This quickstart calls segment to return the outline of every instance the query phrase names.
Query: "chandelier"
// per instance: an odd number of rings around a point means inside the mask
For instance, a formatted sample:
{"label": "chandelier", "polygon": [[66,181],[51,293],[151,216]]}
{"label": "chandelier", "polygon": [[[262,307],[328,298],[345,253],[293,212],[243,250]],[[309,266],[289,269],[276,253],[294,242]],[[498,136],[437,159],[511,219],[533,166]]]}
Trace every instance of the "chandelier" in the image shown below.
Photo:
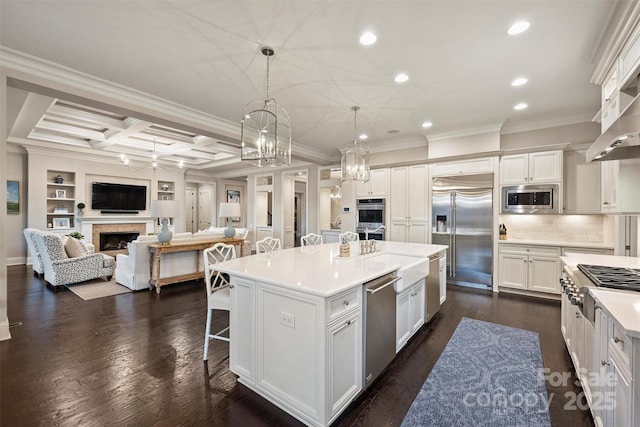
{"label": "chandelier", "polygon": [[261,51],[267,58],[267,73],[266,96],[265,100],[256,100],[250,102],[244,106],[241,124],[241,159],[252,163],[258,166],[287,166],[291,164],[291,134],[290,119],[285,109],[278,105],[275,99],[269,97],[269,58],[274,55],[274,49],[265,46]]}
{"label": "chandelier", "polygon": [[370,169],[369,160],[370,156],[368,146],[358,141],[357,134],[357,111],[361,108],[356,105],[351,108],[354,112],[354,140],[341,150],[342,155],[341,160],[341,182],[352,181],[368,182],[370,178]]}

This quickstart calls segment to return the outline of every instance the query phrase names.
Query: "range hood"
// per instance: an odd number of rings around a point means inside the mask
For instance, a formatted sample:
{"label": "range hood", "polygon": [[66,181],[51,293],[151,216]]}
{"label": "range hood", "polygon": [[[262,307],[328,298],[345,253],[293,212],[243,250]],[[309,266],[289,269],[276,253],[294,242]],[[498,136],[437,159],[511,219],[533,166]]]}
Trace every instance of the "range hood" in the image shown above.
{"label": "range hood", "polygon": [[588,162],[595,161],[602,161],[617,160],[635,158],[640,158],[640,95],[635,97],[632,101],[619,117],[588,149],[586,153],[586,159]]}

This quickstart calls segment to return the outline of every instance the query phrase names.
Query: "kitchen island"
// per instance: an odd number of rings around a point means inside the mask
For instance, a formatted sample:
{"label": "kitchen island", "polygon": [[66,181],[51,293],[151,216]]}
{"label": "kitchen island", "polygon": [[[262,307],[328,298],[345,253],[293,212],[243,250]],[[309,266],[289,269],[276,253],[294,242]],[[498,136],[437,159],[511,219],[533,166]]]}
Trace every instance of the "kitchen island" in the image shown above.
{"label": "kitchen island", "polygon": [[[607,427],[640,425],[640,382],[637,377],[640,372],[640,291],[640,258],[632,257],[580,254],[571,254],[561,258],[566,276],[584,298],[562,298],[561,329],[576,371],[579,377],[596,425]],[[591,272],[601,270],[594,276],[594,280],[604,280],[604,284],[595,282],[580,269],[579,265],[591,267]],[[573,291],[569,286],[565,292],[569,297]],[[608,288],[613,283],[621,288]]]}
{"label": "kitchen island", "polygon": [[[286,250],[240,258],[220,264],[218,270],[229,274],[231,279],[230,342],[230,369],[239,376],[238,381],[307,425],[326,426],[335,420],[363,388],[366,292],[363,284],[395,271],[400,279],[393,284],[397,292],[405,292],[414,285],[424,289],[424,279],[428,272],[428,256],[447,250],[447,246],[377,241],[378,252],[359,256],[359,243],[352,243],[351,257],[339,258],[339,244],[335,243]],[[422,318],[424,323],[424,300],[422,300]]]}

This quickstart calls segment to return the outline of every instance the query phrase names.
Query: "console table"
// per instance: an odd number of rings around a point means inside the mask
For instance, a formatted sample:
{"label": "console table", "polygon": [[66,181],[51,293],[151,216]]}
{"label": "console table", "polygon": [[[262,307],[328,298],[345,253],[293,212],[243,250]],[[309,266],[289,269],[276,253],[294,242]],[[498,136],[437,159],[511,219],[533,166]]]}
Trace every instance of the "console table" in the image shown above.
{"label": "console table", "polygon": [[[150,259],[150,276],[149,287],[155,287],[158,294],[160,293],[161,286],[174,283],[197,279],[204,278],[204,271],[200,271],[200,261],[202,251],[212,246],[216,243],[222,243],[240,246],[240,256],[244,256],[243,247],[244,239],[232,238],[217,238],[215,239],[181,242],[165,244],[155,244],[149,245]],[[180,252],[191,252],[192,250],[195,254],[196,258],[196,265],[195,272],[176,276],[161,278],[161,264],[162,254]]]}

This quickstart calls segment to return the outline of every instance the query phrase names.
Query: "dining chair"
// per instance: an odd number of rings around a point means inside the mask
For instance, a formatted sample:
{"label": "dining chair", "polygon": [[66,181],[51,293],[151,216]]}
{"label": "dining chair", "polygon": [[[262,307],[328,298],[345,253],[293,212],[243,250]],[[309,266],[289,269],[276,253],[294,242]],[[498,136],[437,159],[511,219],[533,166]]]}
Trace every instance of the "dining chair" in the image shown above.
{"label": "dining chair", "polygon": [[256,254],[265,253],[270,253],[275,251],[279,251],[281,248],[281,244],[280,239],[276,238],[269,237],[265,237],[265,238],[256,242]]}
{"label": "dining chair", "polygon": [[355,241],[359,241],[359,235],[360,234],[349,231],[347,231],[344,233],[339,234],[339,242],[342,244]]}
{"label": "dining chair", "polygon": [[301,244],[303,247],[306,246],[310,246],[319,245],[323,244],[323,240],[322,236],[317,234],[311,233],[301,237]]}
{"label": "dining chair", "polygon": [[214,334],[211,333],[211,326],[214,310],[221,310],[230,311],[230,284],[227,276],[216,270],[216,264],[236,258],[235,246],[222,243],[216,243],[211,247],[203,251],[205,274],[205,278],[207,297],[207,316],[203,359],[207,362],[208,356],[209,343],[212,338],[229,342],[229,337],[221,335],[229,330],[229,326]]}

